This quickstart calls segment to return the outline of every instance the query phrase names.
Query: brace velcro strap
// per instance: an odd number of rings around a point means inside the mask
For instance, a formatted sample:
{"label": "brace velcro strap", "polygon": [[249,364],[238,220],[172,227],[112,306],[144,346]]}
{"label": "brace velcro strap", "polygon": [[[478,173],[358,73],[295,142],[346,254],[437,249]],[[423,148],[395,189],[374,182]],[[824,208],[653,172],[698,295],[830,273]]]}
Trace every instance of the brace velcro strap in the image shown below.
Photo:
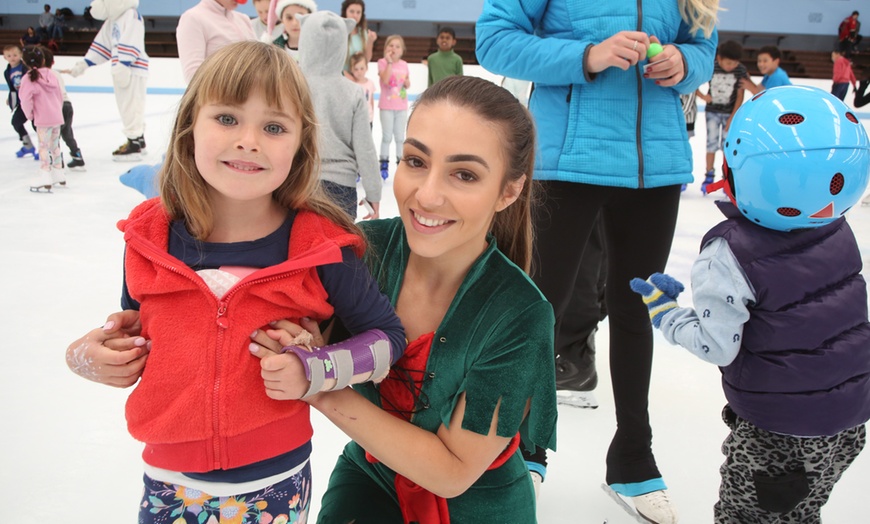
{"label": "brace velcro strap", "polygon": [[[314,347],[310,350],[297,346],[285,346],[282,352],[292,352],[300,358],[304,366],[306,377],[310,382],[310,387],[302,398],[306,398],[321,391],[342,389],[353,383],[384,378],[388,373],[392,358],[391,347],[387,335],[380,330],[374,329],[356,335],[343,341],[321,347]],[[326,380],[335,380],[335,385],[325,389]]]}

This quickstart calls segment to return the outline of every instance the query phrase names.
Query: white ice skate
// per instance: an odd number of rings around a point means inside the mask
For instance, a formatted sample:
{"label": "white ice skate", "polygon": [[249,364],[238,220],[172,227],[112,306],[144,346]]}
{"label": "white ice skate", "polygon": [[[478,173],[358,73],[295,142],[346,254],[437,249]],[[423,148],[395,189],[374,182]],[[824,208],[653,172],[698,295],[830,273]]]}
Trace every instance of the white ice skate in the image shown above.
{"label": "white ice skate", "polygon": [[595,409],[599,407],[599,404],[595,395],[594,391],[557,390],[557,400],[558,404],[585,409]]}
{"label": "white ice skate", "polygon": [[660,490],[634,497],[624,497],[615,491],[605,483],[601,485],[602,489],[625,511],[641,524],[678,524],[678,515],[667,494],[667,490]]}
{"label": "white ice skate", "polygon": [[62,187],[66,187],[66,180],[65,173],[63,169],[51,169],[51,181],[53,186]]}
{"label": "white ice skate", "polygon": [[38,174],[34,178],[33,182],[30,186],[30,192],[51,192],[52,184],[52,177],[49,171],[40,170]]}

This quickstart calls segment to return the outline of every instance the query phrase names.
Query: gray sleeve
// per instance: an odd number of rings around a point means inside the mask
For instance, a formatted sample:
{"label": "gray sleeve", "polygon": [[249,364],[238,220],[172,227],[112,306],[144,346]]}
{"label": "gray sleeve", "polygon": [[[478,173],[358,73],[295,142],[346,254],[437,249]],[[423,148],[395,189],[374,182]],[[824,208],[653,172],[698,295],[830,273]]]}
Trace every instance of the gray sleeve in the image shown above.
{"label": "gray sleeve", "polygon": [[372,133],[367,102],[362,88],[357,86],[359,92],[357,97],[353,117],[352,142],[360,178],[365,194],[365,199],[371,202],[380,202],[383,183],[379,174],[377,154]]}
{"label": "gray sleeve", "polygon": [[726,241],[717,237],[705,246],[692,268],[691,280],[694,308],[676,308],[663,316],[660,330],[669,342],[682,346],[701,359],[720,366],[727,366],[735,359],[741,346],[743,326],[749,319],[750,314],[747,306],[755,302],[754,291]]}

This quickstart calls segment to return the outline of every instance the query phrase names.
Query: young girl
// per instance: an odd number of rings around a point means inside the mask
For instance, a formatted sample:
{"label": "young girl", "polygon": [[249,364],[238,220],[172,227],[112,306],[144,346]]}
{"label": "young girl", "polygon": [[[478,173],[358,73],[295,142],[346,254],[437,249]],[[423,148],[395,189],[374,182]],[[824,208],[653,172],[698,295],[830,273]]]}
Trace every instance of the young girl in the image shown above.
{"label": "young girl", "polygon": [[341,5],[341,17],[355,20],[357,24],[348,37],[348,51],[347,55],[348,59],[344,67],[344,74],[348,79],[353,80],[351,70],[350,57],[359,52],[363,52],[367,63],[371,61],[373,54],[373,46],[377,38],[377,34],[368,28],[365,12],[365,4],[363,0],[344,0]]}
{"label": "young girl", "polygon": [[[367,262],[392,301],[410,339],[407,351],[381,384],[315,395],[308,401],[355,441],[346,446],[331,476],[318,521],[322,524],[357,522],[489,522],[525,524],[536,521],[534,493],[529,473],[517,446],[554,448],[556,412],[552,309],[524,272],[530,267],[532,239],[530,208],[536,132],[530,115],[508,91],[480,78],[451,76],[425,91],[414,108],[394,186],[401,218],[361,223],[370,242]],[[272,354],[290,341],[298,327],[278,322],[289,330],[276,344],[268,335],[279,336],[280,331],[256,335],[257,355],[263,358],[265,387],[279,398],[296,398],[300,389],[289,368],[296,365],[287,354]],[[443,122],[451,122],[454,132],[443,134]]]}
{"label": "young girl", "polygon": [[367,104],[369,111],[369,117],[370,127],[373,123],[374,111],[374,104],[375,84],[366,76],[368,69],[368,63],[363,52],[358,52],[350,57],[351,73],[353,77],[353,81],[362,87],[365,93]]}
{"label": "young girl", "polygon": [[40,163],[38,175],[30,187],[31,192],[50,191],[53,184],[66,185],[60,141],[61,128],[64,123],[62,110],[63,106],[63,97],[61,88],[57,78],[47,66],[45,53],[40,46],[26,46],[22,55],[23,61],[28,70],[22,79],[19,88],[20,104],[25,117],[35,125],[38,139],[38,152]]}
{"label": "young girl", "polygon": [[[305,520],[310,496],[311,426],[306,403],[271,400],[262,387],[260,362],[247,351],[252,332],[282,318],[325,320],[335,314],[354,335],[339,345],[305,349],[306,364],[313,377],[309,393],[366,378],[382,376],[404,346],[404,334],[387,298],[381,295],[359,257],[364,243],[350,219],[319,191],[317,171],[318,159],[314,111],[306,84],[293,60],[272,44],[245,42],[227,45],[203,63],[183,97],[160,178],[160,198],[144,202],[119,224],[126,240],[124,309],[139,310],[142,336],[151,340],[148,368],[127,401],[126,416],[130,433],[145,444],[145,490],[140,509],[139,523],[164,522],[179,515],[202,522],[242,515],[262,521]],[[95,341],[105,333],[98,328],[70,346],[66,355],[69,366],[84,377],[95,378],[93,352],[107,348]]]}
{"label": "young girl", "polygon": [[273,0],[276,16],[283,26],[283,33],[273,41],[274,44],[286,50],[292,57],[298,61],[300,29],[300,23],[296,16],[298,14],[309,14],[318,10],[316,4],[313,0]]}
{"label": "young girl", "polygon": [[401,151],[403,146],[405,127],[407,123],[408,109],[407,90],[410,86],[408,63],[401,59],[405,49],[404,39],[399,35],[392,35],[386,38],[384,46],[384,58],[378,60],[378,68],[380,83],[380,92],[379,105],[382,130],[382,139],[380,149],[380,166],[382,178],[386,180],[388,176],[390,142],[395,138],[397,161],[397,166],[401,158]]}
{"label": "young girl", "polygon": [[54,66],[54,55],[49,49],[43,49],[46,59],[46,67],[50,69],[52,73],[57,78],[62,94],[63,103],[62,107],[63,123],[60,134],[62,139],[66,144],[69,149],[71,158],[67,165],[70,170],[84,170],[85,164],[80,150],[77,143],[72,126],[74,111],[72,104],[68,96],[63,79],[59,73],[51,68]]}

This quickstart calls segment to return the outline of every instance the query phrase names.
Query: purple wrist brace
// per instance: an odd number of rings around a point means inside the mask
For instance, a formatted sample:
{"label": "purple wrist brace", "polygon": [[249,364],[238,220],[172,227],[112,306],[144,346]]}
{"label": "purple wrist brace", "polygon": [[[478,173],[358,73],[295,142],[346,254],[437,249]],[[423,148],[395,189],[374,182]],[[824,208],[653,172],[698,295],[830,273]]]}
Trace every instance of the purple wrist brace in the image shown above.
{"label": "purple wrist brace", "polygon": [[392,359],[391,346],[387,335],[380,330],[374,329],[356,335],[346,340],[322,347],[315,347],[310,351],[298,346],[285,346],[282,352],[292,352],[300,358],[304,366],[306,377],[310,382],[310,386],[303,399],[321,391],[326,380],[335,379],[337,384],[329,390],[341,389],[349,385],[354,376],[371,373],[369,380],[378,380],[387,375]]}

